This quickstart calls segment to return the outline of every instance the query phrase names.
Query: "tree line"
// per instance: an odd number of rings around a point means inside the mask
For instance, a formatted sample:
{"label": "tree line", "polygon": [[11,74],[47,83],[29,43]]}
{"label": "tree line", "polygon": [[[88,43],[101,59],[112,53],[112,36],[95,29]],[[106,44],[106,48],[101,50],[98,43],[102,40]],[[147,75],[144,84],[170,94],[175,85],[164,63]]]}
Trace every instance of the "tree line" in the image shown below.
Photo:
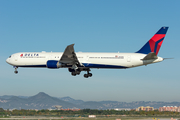
{"label": "tree line", "polygon": [[151,111],[137,111],[133,110],[127,111],[123,110],[119,111],[115,110],[105,110],[89,109],[84,109],[77,111],[67,110],[69,111],[59,110],[27,110],[23,109],[19,110],[11,110],[13,111],[7,110],[3,110],[1,107],[0,109],[0,116],[54,116],[71,115],[107,115],[118,115],[135,116],[180,116],[180,113],[178,112],[171,112],[167,111],[161,112],[157,110]]}

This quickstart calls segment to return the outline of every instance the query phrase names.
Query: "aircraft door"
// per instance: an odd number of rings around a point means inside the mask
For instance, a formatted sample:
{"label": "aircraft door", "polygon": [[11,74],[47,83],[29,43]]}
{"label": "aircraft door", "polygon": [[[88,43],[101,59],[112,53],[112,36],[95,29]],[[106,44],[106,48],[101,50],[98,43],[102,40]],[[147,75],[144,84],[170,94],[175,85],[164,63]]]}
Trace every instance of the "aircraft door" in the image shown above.
{"label": "aircraft door", "polygon": [[87,56],[84,56],[83,60],[86,64],[88,62],[89,58],[88,54]]}
{"label": "aircraft door", "polygon": [[48,57],[48,60],[53,60],[53,55],[50,54]]}
{"label": "aircraft door", "polygon": [[15,55],[14,58],[15,61],[18,61],[18,55]]}
{"label": "aircraft door", "polygon": [[131,56],[127,56],[127,62],[131,62]]}
{"label": "aircraft door", "polygon": [[90,60],[89,59],[89,56],[86,56],[86,61]]}

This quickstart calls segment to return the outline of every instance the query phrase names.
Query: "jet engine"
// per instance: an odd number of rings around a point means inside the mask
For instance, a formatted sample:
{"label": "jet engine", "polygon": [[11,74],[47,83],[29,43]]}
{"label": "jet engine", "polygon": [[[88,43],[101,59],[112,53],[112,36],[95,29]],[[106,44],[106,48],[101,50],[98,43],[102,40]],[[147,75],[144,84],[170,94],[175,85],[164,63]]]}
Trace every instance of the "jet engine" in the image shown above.
{"label": "jet engine", "polygon": [[60,61],[52,60],[48,60],[46,64],[47,68],[56,69],[61,67],[65,67],[65,65],[61,63],[58,62]]}

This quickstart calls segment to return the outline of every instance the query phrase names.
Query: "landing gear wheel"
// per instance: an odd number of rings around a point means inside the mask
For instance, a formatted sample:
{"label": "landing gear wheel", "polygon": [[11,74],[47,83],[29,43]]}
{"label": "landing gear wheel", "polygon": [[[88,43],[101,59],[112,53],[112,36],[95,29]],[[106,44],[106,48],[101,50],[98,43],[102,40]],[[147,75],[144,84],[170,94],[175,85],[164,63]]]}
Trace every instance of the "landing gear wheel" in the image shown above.
{"label": "landing gear wheel", "polygon": [[87,78],[88,78],[88,74],[84,74],[84,77]]}
{"label": "landing gear wheel", "polygon": [[89,73],[90,69],[85,70],[87,71],[87,74],[84,74],[84,76],[85,78],[92,77],[92,73]]}
{"label": "landing gear wheel", "polygon": [[84,76],[85,78],[92,77],[92,73],[87,73],[89,74],[84,74]]}
{"label": "landing gear wheel", "polygon": [[19,67],[14,66],[15,70],[14,73],[17,74],[18,73],[17,68]]}
{"label": "landing gear wheel", "polygon": [[71,72],[72,77],[73,76],[76,76],[76,73],[75,72]]}
{"label": "landing gear wheel", "polygon": [[80,71],[76,71],[76,74],[79,75],[80,73]]}
{"label": "landing gear wheel", "polygon": [[88,73],[88,76],[91,77],[92,77],[92,73]]}

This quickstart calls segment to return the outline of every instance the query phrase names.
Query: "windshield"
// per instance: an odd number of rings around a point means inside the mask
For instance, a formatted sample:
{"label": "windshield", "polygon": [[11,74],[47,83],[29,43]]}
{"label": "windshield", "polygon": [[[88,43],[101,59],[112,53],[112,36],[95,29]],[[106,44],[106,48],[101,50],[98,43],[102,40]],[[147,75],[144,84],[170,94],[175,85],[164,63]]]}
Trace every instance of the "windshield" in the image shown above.
{"label": "windshield", "polygon": [[11,58],[11,56],[8,57]]}

